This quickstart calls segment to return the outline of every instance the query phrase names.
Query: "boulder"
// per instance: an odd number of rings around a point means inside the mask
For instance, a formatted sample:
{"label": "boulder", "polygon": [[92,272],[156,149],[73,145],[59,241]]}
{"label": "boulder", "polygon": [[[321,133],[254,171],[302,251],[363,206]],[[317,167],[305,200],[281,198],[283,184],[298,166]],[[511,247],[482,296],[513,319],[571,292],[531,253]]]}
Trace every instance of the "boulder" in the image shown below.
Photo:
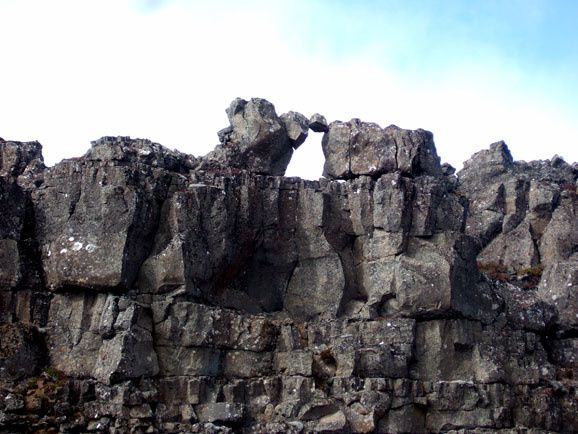
{"label": "boulder", "polygon": [[284,125],[293,148],[296,149],[305,141],[308,135],[309,123],[306,117],[300,113],[291,111],[281,115],[280,118]]}
{"label": "boulder", "polygon": [[337,121],[330,124],[328,132],[324,134],[322,145],[325,158],[325,162],[323,174],[330,179],[348,179],[363,175],[377,177],[383,174],[400,171],[403,175],[416,176],[424,174],[436,176],[441,175],[441,167],[433,141],[433,135],[429,132],[422,130],[405,130],[393,125],[383,129],[376,124],[354,119],[348,122]]}
{"label": "boulder", "polygon": [[[280,176],[284,175],[293,153],[293,147],[300,138],[299,133],[296,137],[297,141],[292,141],[288,134],[283,120],[278,117],[272,104],[264,99],[254,98],[249,101],[237,97],[226,111],[231,126],[220,132],[219,137],[221,144],[204,158],[208,160],[212,160],[225,167],[232,167],[258,174]],[[295,135],[292,126],[291,135]]]}
{"label": "boulder", "polygon": [[478,180],[476,184],[473,179],[483,180],[493,178],[501,174],[505,173],[513,167],[514,161],[509,149],[504,141],[499,141],[490,145],[489,149],[483,150],[476,153],[464,163],[463,168],[459,174],[460,180],[465,184],[469,183],[482,187]]}
{"label": "boulder", "polygon": [[314,113],[309,120],[309,128],[313,131],[319,133],[325,133],[329,130],[327,122],[325,117],[318,113]]}

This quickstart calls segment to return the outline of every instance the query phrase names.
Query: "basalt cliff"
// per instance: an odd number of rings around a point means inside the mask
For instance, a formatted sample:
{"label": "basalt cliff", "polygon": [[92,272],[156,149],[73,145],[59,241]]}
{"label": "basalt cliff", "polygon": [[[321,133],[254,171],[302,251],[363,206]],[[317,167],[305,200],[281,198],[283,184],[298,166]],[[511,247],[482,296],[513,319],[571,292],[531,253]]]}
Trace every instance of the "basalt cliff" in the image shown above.
{"label": "basalt cliff", "polygon": [[[431,132],[357,121],[327,123],[318,113],[309,119],[294,111],[278,116],[272,104],[263,99],[235,100],[227,110],[230,126],[219,132],[220,145],[205,157],[192,157],[146,140],[103,136],[85,155],[45,168],[39,143],[0,140],[0,433],[415,433],[436,432],[521,433],[578,432],[578,168],[559,157],[530,163],[514,160],[503,141],[473,155],[459,173],[438,159]],[[324,178],[313,182],[283,176],[293,153],[311,132],[323,133]]]}

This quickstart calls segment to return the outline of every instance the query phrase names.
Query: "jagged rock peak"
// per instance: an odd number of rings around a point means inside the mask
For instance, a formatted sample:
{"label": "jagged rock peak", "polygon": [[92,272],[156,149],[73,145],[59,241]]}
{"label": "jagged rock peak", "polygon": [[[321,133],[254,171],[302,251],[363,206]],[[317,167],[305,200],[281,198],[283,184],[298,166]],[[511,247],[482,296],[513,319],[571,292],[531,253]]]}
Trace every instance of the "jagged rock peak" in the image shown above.
{"label": "jagged rock peak", "polygon": [[476,153],[469,159],[465,162],[463,168],[460,172],[459,176],[463,179],[472,178],[484,179],[493,177],[506,172],[514,166],[514,161],[508,147],[504,141],[500,141],[490,145],[489,149],[482,150]]}

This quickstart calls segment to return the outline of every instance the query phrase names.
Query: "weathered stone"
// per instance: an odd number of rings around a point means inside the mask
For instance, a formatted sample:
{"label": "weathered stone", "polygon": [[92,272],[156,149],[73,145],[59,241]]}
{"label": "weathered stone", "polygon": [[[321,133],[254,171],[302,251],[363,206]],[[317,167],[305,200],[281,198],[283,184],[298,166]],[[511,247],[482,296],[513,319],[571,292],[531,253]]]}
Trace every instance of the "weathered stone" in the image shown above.
{"label": "weathered stone", "polygon": [[416,365],[413,374],[415,378],[448,381],[454,380],[473,381],[484,383],[500,382],[511,384],[536,384],[545,379],[552,379],[554,374],[553,366],[548,362],[546,353],[539,341],[526,336],[521,331],[511,330],[497,334],[494,326],[482,328],[481,323],[462,320],[441,320],[421,323],[416,329]]}
{"label": "weathered stone", "polygon": [[243,418],[245,413],[245,409],[243,405],[238,403],[237,404],[229,403],[213,403],[198,405],[195,408],[200,422],[206,422],[235,423],[240,422]]}
{"label": "weathered stone", "polygon": [[282,384],[280,402],[274,412],[289,415],[286,417],[296,417],[300,405],[306,402],[311,398],[313,388],[313,379],[299,376],[292,377],[282,377]]}
{"label": "weathered stone", "polygon": [[[153,347],[153,343],[150,320],[141,317],[145,314],[140,307],[134,305],[120,314],[115,324],[120,330],[110,339],[104,340],[99,350],[93,373],[94,377],[106,383],[121,381],[126,379],[155,376],[159,371],[156,352]],[[129,316],[124,321],[128,323],[122,326],[122,315]]]}
{"label": "weathered stone", "polygon": [[[321,315],[332,317],[336,315],[339,308],[345,284],[345,278],[341,260],[325,236],[323,229],[323,218],[324,200],[322,195],[310,190],[305,190],[299,195],[297,215],[301,223],[297,228],[296,238],[300,241],[298,246],[299,260],[286,289],[284,307],[293,317],[308,319]],[[303,304],[303,298],[309,299],[309,303]]]}
{"label": "weathered stone", "polygon": [[[107,166],[87,159],[83,161],[67,160],[47,170],[45,174],[45,188],[35,191],[33,195],[36,216],[37,234],[42,254],[42,261],[48,287],[54,290],[70,287],[78,287],[94,289],[127,289],[132,287],[140,266],[150,248],[159,212],[158,199],[166,189],[169,179],[163,171],[144,165],[130,167],[122,164]],[[138,142],[123,142],[125,147],[135,147],[134,152],[138,154]]]}
{"label": "weathered stone", "polygon": [[304,143],[308,135],[309,126],[309,122],[305,116],[297,112],[290,111],[290,112],[281,115],[280,118],[284,125],[293,148],[296,149]]}
{"label": "weathered stone", "polygon": [[554,263],[545,270],[538,291],[539,297],[546,303],[553,304],[558,313],[558,317],[557,321],[561,327],[565,329],[578,327],[578,258],[573,260],[563,261]]}
{"label": "weathered stone", "polygon": [[419,175],[423,174],[436,175],[441,175],[441,167],[433,142],[433,137],[431,133],[423,130],[410,131],[401,129],[393,125],[383,129],[376,124],[361,122],[357,118],[345,123],[337,121],[330,124],[328,132],[324,135],[322,144],[325,157],[324,176],[334,179],[347,179],[362,175],[378,176],[382,174],[399,171],[407,175]]}
{"label": "weathered stone", "polygon": [[355,402],[344,410],[349,427],[353,433],[370,433],[375,432],[377,421],[375,411],[370,406],[369,408],[358,402]]}
{"label": "weathered stone", "polygon": [[377,432],[382,433],[420,433],[427,432],[425,425],[425,421],[426,413],[422,407],[411,404],[395,409],[390,410],[384,418],[379,421]]}
{"label": "weathered stone", "polygon": [[286,375],[293,375],[312,376],[313,357],[311,351],[298,351],[284,352],[276,352],[274,358],[274,362],[275,370],[281,374]]}
{"label": "weathered stone", "polygon": [[243,315],[232,311],[211,307],[197,303],[181,302],[170,304],[163,302],[153,304],[153,318],[155,322],[155,340],[158,345],[190,347],[213,346],[257,352],[261,352],[271,348],[276,334],[276,329],[268,319]]}
{"label": "weathered stone", "polygon": [[543,301],[537,291],[521,289],[517,286],[504,282],[495,282],[496,290],[502,300],[508,323],[513,327],[517,329],[530,330],[537,332],[542,332],[552,326],[557,315],[557,311],[551,303]]}
{"label": "weathered stone", "polygon": [[0,239],[0,290],[17,286],[21,277],[20,257],[18,247],[18,243],[16,240],[8,239]]}
{"label": "weathered stone", "polygon": [[46,355],[43,341],[40,334],[35,327],[16,323],[16,324],[5,323],[7,324],[0,324],[0,371],[4,379],[20,379],[37,374],[40,369],[44,364]]}
{"label": "weathered stone", "polygon": [[318,113],[314,113],[309,120],[309,128],[313,131],[319,133],[323,132],[324,133],[328,132],[329,130],[326,119],[324,116]]}
{"label": "weathered stone", "polygon": [[133,139],[121,136],[117,137],[110,137],[106,136],[92,142],[92,146],[87,152],[84,158],[91,161],[100,162],[115,162],[115,164],[129,163],[134,164],[139,164],[156,168],[161,168],[171,172],[185,173],[189,170],[196,167],[198,163],[196,159],[191,155],[185,154],[175,150],[170,150],[159,144],[145,139]]}
{"label": "weathered stone", "polygon": [[[360,267],[361,273],[370,273],[368,279],[375,279],[376,293],[367,286],[372,311],[380,315],[386,315],[398,312],[414,317],[438,315],[444,312],[456,311],[467,317],[490,321],[495,315],[491,307],[493,303],[491,295],[479,281],[473,258],[466,255],[466,250],[474,248],[471,238],[456,234],[445,233],[436,235],[429,239],[411,238],[408,245],[406,254],[396,256],[384,261],[376,261],[380,268],[371,270]],[[381,276],[381,287],[377,282],[377,276]]]}
{"label": "weathered stone", "polygon": [[166,347],[158,349],[157,347],[159,367],[161,375],[166,376],[218,376],[221,371],[222,361],[222,352],[216,349],[204,348],[170,347]]}
{"label": "weathered stone", "polygon": [[152,325],[150,317],[144,308],[133,302],[120,300],[116,297],[100,294],[80,294],[56,294],[52,301],[49,316],[48,341],[50,360],[53,365],[57,369],[70,375],[85,376],[92,376],[106,383],[118,382],[128,379],[157,375],[159,369],[151,335]]}
{"label": "weathered stone", "polygon": [[515,162],[503,141],[471,157],[457,178],[449,165],[440,166],[430,134],[357,121],[327,125],[318,115],[308,125],[315,131],[325,131],[326,179],[310,181],[267,175],[283,173],[291,153],[305,138],[307,121],[294,111],[279,117],[265,100],[236,100],[228,110],[231,126],[218,133],[222,144],[209,158],[197,159],[143,139],[103,137],[84,156],[45,169],[38,145],[0,142],[0,430],[62,432],[382,432],[482,432],[512,434],[523,427],[530,432],[578,432],[576,341],[576,197],[578,167],[556,156],[547,162]]}
{"label": "weathered stone", "polygon": [[546,266],[557,262],[575,258],[578,247],[578,200],[576,194],[566,192],[561,195],[561,203],[554,211],[551,219],[548,224],[540,241],[539,248],[542,264]]}
{"label": "weathered stone", "polygon": [[230,377],[252,378],[265,376],[271,374],[272,368],[272,353],[257,353],[250,351],[228,351],[225,355],[223,363],[224,365],[223,372],[225,376]]}
{"label": "weathered stone", "polygon": [[260,174],[282,176],[285,172],[291,158],[293,150],[293,144],[282,120],[277,116],[274,106],[264,99],[254,98],[249,101],[238,98],[232,102],[226,111],[232,128],[219,134],[222,144],[204,158],[213,160],[224,166],[228,166]]}
{"label": "weathered stone", "polygon": [[12,177],[16,178],[24,173],[28,165],[33,164],[34,160],[39,161],[42,165],[43,161],[42,152],[42,145],[36,141],[32,142],[19,142],[0,140],[0,176],[5,177]]}
{"label": "weathered stone", "polygon": [[578,338],[569,338],[565,339],[556,340],[552,342],[552,356],[555,363],[562,368],[560,376],[564,379],[571,379],[578,375]]}
{"label": "weathered stone", "polygon": [[347,422],[346,418],[342,411],[337,411],[335,413],[321,417],[315,426],[316,432],[342,432],[346,428]]}
{"label": "weathered stone", "polygon": [[478,256],[478,262],[481,264],[507,264],[510,271],[514,273],[537,266],[540,260],[540,254],[533,238],[532,228],[528,222],[523,222],[513,230],[496,237]]}
{"label": "weathered stone", "polygon": [[490,149],[480,151],[475,154],[468,160],[464,164],[463,170],[459,174],[460,182],[467,183],[470,178],[480,178],[484,179],[494,177],[499,174],[503,174],[513,166],[513,158],[505,142],[500,141],[490,145]]}

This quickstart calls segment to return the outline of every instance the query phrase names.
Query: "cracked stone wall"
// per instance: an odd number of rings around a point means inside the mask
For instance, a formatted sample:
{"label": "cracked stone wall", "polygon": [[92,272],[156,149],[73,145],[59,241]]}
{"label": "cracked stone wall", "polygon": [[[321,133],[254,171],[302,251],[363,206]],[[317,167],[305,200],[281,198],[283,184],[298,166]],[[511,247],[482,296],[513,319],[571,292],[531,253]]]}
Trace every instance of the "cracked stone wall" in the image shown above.
{"label": "cracked stone wall", "polygon": [[[297,432],[405,433],[428,432],[578,432],[578,227],[576,190],[578,167],[559,158],[529,163],[514,161],[503,141],[475,154],[458,174],[438,158],[431,132],[354,121],[329,123],[318,113],[308,119],[295,111],[278,116],[272,104],[263,99],[235,100],[227,110],[230,126],[219,132],[221,144],[205,157],[193,157],[146,140],[104,136],[83,156],[45,168],[38,142],[0,142],[0,432]],[[305,143],[309,130],[323,134],[324,178],[315,182],[282,177],[294,151]]]}

